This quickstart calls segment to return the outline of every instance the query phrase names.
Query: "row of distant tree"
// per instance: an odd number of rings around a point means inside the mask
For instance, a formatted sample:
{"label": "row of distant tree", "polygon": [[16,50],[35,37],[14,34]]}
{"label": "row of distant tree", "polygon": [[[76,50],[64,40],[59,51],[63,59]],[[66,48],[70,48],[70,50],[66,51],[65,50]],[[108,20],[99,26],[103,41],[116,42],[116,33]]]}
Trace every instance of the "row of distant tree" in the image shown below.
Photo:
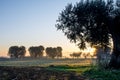
{"label": "row of distant tree", "polygon": [[81,52],[77,52],[79,53],[73,52],[75,53],[70,54],[70,57],[75,58],[80,58],[81,56],[85,58],[85,59],[89,57],[93,58],[94,57],[96,56],[96,53],[90,54],[90,52],[85,52],[87,53]]}
{"label": "row of distant tree", "polygon": [[[29,47],[28,52],[29,50],[30,57],[35,58],[39,57],[43,57],[44,53],[44,50],[46,52],[46,56],[51,58],[55,58],[55,57],[59,58],[62,57],[62,47],[58,47],[60,46],[56,47],[52,48],[54,47],[47,47],[45,50],[44,46],[40,45],[41,46],[33,46]],[[26,50],[25,46],[19,46],[21,47],[17,46],[11,46],[8,51],[8,55],[12,58],[21,58],[25,57],[26,51]]]}
{"label": "row of distant tree", "polygon": [[75,52],[71,54],[70,53],[70,57],[74,58],[78,58],[81,57],[82,52],[76,53]]}

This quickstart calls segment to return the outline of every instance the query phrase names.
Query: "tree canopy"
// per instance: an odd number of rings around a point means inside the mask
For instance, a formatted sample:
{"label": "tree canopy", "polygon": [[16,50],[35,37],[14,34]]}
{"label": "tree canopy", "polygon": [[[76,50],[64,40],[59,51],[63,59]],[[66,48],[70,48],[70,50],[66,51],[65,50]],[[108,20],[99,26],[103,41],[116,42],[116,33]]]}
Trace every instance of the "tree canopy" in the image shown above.
{"label": "tree canopy", "polygon": [[41,44],[40,46],[33,46],[29,47],[28,51],[29,51],[31,57],[43,57],[43,54],[44,48]]}
{"label": "tree canopy", "polygon": [[110,62],[110,66],[116,68],[120,67],[120,60],[118,56],[120,55],[120,28],[119,30],[120,22],[120,5],[119,0],[116,1],[116,5],[113,0],[81,0],[81,1],[75,4],[76,5],[68,4],[65,8],[62,12],[61,12],[59,16],[56,24],[56,28],[59,30],[62,30],[63,32],[71,42],[73,42],[77,43],[80,49],[84,49],[86,48],[86,44],[89,43],[91,46],[96,45],[103,47],[103,49],[104,49],[110,45],[110,39],[112,39],[113,43],[113,53],[112,58]]}
{"label": "tree canopy", "polygon": [[17,47],[19,46],[12,46],[9,48],[8,55],[12,58],[20,58],[24,57],[26,52],[26,48],[23,46]]}
{"label": "tree canopy", "polygon": [[55,48],[51,47],[47,47],[46,50],[46,55],[51,58],[53,58],[58,57],[56,58],[62,57],[62,47],[53,47]]}
{"label": "tree canopy", "polygon": [[58,30],[62,30],[64,32],[68,39],[69,39],[73,42],[78,43],[78,46],[82,49],[84,49],[86,47],[86,43],[90,43],[91,45],[95,44],[103,46],[105,46],[109,45],[109,41],[111,34],[110,36],[110,32],[108,28],[109,27],[108,24],[109,26],[108,19],[109,17],[111,12],[113,12],[113,9],[112,0],[108,0],[108,2],[106,2],[103,0],[87,0],[85,1],[81,0],[80,2],[73,6],[72,4],[68,4],[65,9],[61,12],[59,18],[58,18],[56,26]]}

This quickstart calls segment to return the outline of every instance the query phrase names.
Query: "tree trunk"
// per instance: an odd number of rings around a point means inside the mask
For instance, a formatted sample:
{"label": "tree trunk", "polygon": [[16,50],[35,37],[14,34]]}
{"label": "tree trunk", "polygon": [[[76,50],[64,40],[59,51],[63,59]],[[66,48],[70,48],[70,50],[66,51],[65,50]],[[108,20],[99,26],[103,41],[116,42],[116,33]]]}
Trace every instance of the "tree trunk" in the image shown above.
{"label": "tree trunk", "polygon": [[112,36],[113,42],[113,51],[111,57],[111,59],[109,65],[110,68],[120,69],[120,29],[118,29],[120,25],[120,17],[116,17],[113,19],[114,18],[110,18],[108,22],[109,26],[109,30]]}
{"label": "tree trunk", "polygon": [[113,41],[113,51],[111,57],[110,64],[109,62],[109,67],[112,68],[119,69],[120,67],[120,37],[117,33],[117,35],[112,35]]}

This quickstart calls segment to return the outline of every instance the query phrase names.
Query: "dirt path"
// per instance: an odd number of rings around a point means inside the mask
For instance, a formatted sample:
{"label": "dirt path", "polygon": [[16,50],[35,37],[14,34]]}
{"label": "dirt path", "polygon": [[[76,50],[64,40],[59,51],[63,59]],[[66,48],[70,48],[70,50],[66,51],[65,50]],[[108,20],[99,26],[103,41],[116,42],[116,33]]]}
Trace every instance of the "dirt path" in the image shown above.
{"label": "dirt path", "polygon": [[79,75],[75,75],[75,74],[74,72],[70,72],[56,71],[47,70],[46,68],[42,67],[26,67],[22,68],[18,67],[2,67],[4,66],[0,67],[0,80],[85,80],[85,77]]}

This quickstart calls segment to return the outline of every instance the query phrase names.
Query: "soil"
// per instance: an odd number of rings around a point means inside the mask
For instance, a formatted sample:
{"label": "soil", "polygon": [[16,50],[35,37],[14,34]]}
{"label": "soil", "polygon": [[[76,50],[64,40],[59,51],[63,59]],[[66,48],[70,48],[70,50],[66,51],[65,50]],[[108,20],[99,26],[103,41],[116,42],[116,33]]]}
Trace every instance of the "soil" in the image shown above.
{"label": "soil", "polygon": [[80,75],[76,75],[75,72],[69,72],[59,71],[49,70],[44,67],[14,67],[0,66],[0,80],[85,80],[85,77]]}

